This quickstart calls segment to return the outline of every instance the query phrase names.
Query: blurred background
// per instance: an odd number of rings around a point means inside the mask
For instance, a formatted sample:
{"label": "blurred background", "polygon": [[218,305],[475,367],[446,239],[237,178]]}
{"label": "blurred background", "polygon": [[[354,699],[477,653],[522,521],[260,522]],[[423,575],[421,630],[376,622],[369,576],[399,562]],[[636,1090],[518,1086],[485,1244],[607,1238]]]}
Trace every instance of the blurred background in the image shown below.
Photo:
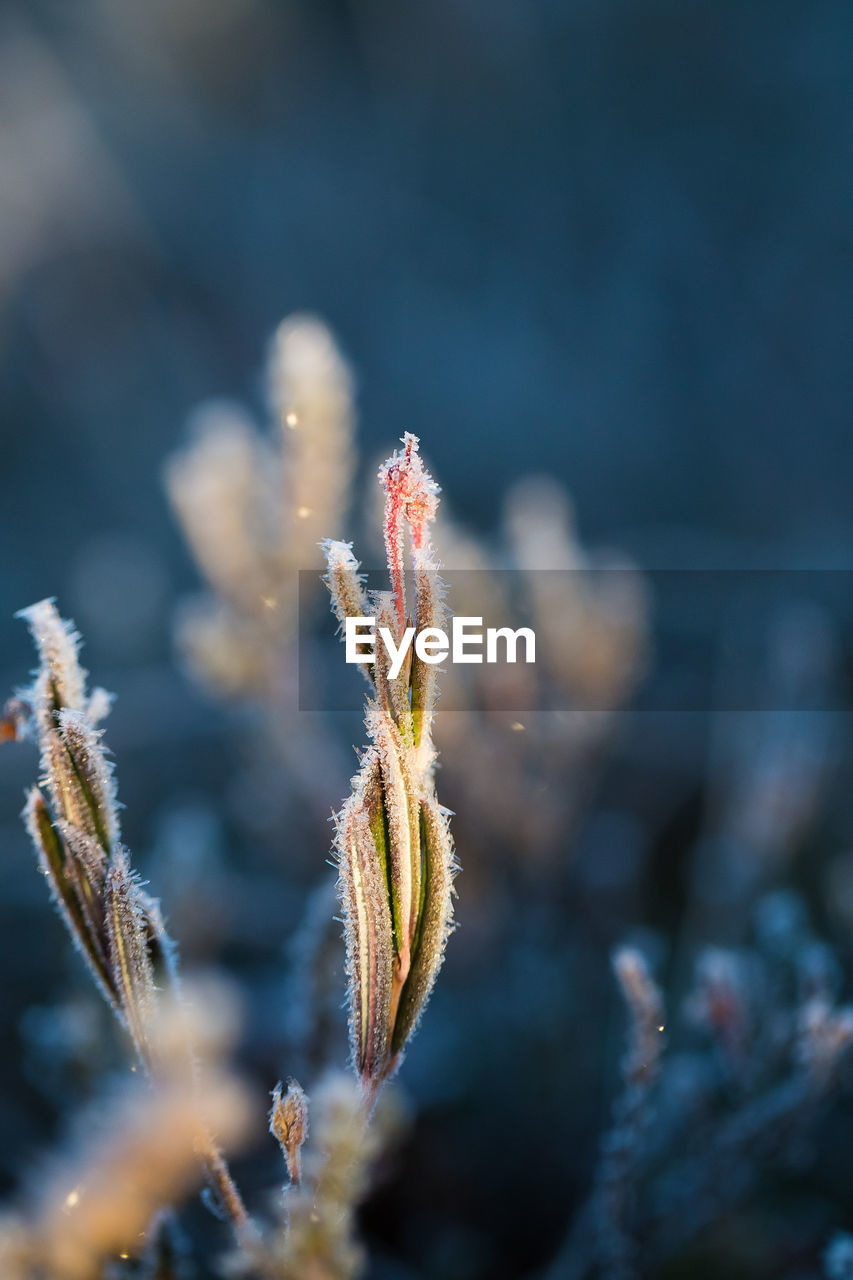
{"label": "blurred background", "polygon": [[[330,811],[340,803],[361,731],[357,715],[337,726],[341,755],[308,816],[263,800],[278,784],[246,752],[254,713],[200,688],[173,652],[174,609],[200,578],[163,491],[163,468],[201,399],[236,398],[263,421],[266,345],[282,316],[307,309],[329,323],[356,375],[361,475],[407,430],[417,433],[456,521],[496,545],[505,496],[523,475],[545,473],[570,495],[582,543],[618,547],[643,568],[851,569],[853,404],[853,13],[843,0],[677,3],[660,0],[438,0],[428,6],[359,0],[5,0],[0,15],[0,688],[20,686],[34,659],[14,610],[52,594],[85,635],[84,664],[119,697],[107,727],[125,807],[124,837],[163,903],[190,963],[226,967],[248,1003],[243,1062],[264,1090],[293,1068],[293,942],[323,885]],[[839,976],[849,962],[853,901],[853,815],[845,779],[849,635],[790,591],[753,678],[781,682],[788,719],[634,715],[583,738],[543,730],[536,767],[514,758],[499,769],[562,797],[520,857],[510,818],[486,839],[467,785],[442,777],[443,798],[458,812],[461,927],[404,1075],[412,1127],[363,1216],[375,1276],[508,1277],[538,1274],[560,1250],[573,1214],[586,1199],[617,1079],[623,1021],[607,955],[625,936],[639,939],[680,1005],[703,945],[751,949],[782,931],[794,951],[815,928],[831,944]],[[16,813],[37,766],[31,746],[6,747],[0,759],[0,949],[5,977],[0,1005],[0,1183],[10,1193],[89,1089],[106,1029],[49,905]],[[757,1173],[758,1194],[696,1243],[653,1246],[647,1274],[815,1276],[832,1231],[853,1225],[853,1115],[840,1100],[818,1160],[777,1181]],[[837,714],[795,714],[798,692],[818,683]],[[744,846],[761,851],[760,873],[739,872]],[[687,1038],[682,1083],[703,1055]]]}

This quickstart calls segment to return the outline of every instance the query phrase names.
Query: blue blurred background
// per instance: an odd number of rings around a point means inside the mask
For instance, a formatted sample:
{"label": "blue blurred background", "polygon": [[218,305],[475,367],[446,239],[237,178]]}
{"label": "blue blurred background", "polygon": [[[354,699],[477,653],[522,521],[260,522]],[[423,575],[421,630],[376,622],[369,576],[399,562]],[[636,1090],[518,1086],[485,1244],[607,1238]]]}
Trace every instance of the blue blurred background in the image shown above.
{"label": "blue blurred background", "polygon": [[497,495],[519,471],[551,470],[570,486],[585,530],[596,536],[679,526],[768,543],[782,564],[798,553],[823,566],[848,557],[853,256],[853,16],[844,0],[664,3],[659,0],[437,0],[429,5],[295,0],[5,1],[0,32],[0,393],[3,428],[4,614],[65,580],[86,540],[115,528],[148,544],[173,567],[177,545],[160,496],[159,467],[199,396],[251,391],[264,341],[282,315],[306,307],[327,317],[360,374],[363,437],[370,455],[405,427],[422,435],[455,508],[484,526],[492,522]]}

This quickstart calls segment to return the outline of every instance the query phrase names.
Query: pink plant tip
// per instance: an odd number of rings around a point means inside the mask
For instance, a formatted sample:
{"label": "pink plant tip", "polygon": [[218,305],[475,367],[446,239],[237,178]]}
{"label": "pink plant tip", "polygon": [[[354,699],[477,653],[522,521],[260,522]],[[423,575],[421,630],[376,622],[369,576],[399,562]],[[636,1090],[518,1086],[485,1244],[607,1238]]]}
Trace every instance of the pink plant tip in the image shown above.
{"label": "pink plant tip", "polygon": [[403,524],[408,524],[413,550],[422,551],[427,543],[427,531],[437,512],[439,487],[424,466],[419,453],[419,441],[416,435],[406,432],[402,438],[403,450],[395,452],[379,469],[378,477],[385,491],[384,536],[396,607],[397,617],[401,632],[405,626],[405,603],[403,559]]}

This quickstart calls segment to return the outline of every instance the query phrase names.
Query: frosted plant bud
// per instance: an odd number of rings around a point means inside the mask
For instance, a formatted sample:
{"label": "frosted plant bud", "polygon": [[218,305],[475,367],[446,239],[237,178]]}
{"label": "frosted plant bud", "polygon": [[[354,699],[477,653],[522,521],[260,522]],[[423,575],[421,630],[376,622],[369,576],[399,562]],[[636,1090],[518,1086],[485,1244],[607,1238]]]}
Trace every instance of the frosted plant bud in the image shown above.
{"label": "frosted plant bud", "polygon": [[155,902],[141,890],[118,843],[119,831],[116,791],[112,768],[102,744],[102,735],[89,719],[90,708],[101,715],[109,705],[109,695],[99,690],[89,697],[77,656],[79,637],[59,616],[52,602],[46,601],[21,613],[33,632],[41,660],[34,687],[34,700],[40,707],[35,720],[48,799],[35,787],[29,795],[23,816],[54,898],[75,944],[84,957],[100,990],[131,1034],[138,1053],[149,1064],[146,1029],[155,1005],[154,967],[169,968],[171,950]]}
{"label": "frosted plant bud", "polygon": [[[86,692],[84,672],[78,661],[79,637],[72,627],[61,619],[52,601],[45,600],[19,613],[29,626],[39,653],[40,665],[30,696],[34,711],[42,768],[57,818],[66,820],[97,839],[107,855],[118,836],[117,806],[111,768],[100,745],[100,736],[88,718],[89,698]],[[94,708],[102,715],[109,696],[98,690]]]}
{"label": "frosted plant bud", "polygon": [[286,1203],[287,1231],[278,1233],[273,1245],[274,1265],[265,1267],[263,1274],[286,1280],[334,1280],[351,1280],[363,1274],[367,1262],[357,1239],[356,1208],[368,1190],[371,1168],[376,1157],[396,1136],[400,1124],[398,1108],[380,1105],[371,1124],[367,1124],[365,1100],[354,1080],[338,1071],[320,1081],[311,1094],[312,1137],[304,1149],[304,1174],[301,1186],[289,1189]]}
{"label": "frosted plant bud", "polygon": [[239,405],[214,400],[196,410],[190,423],[193,439],[168,461],[164,478],[170,501],[210,592],[182,606],[176,625],[176,639],[192,670],[208,684],[228,696],[277,697],[295,659],[296,573],[319,564],[318,540],[322,534],[339,534],[348,505],[355,461],[353,443],[355,420],[352,376],[327,327],[311,316],[297,315],[284,320],[272,339],[267,370],[269,398],[275,429],[269,436],[260,432]]}
{"label": "frosted plant bud", "polygon": [[[175,952],[164,928],[157,902],[142,890],[118,841],[117,804],[112,770],[90,715],[102,715],[109,705],[109,696],[97,691],[89,698],[77,656],[78,638],[70,626],[62,621],[51,602],[44,602],[22,613],[33,631],[41,661],[30,698],[48,797],[38,787],[30,790],[23,816],[52,895],[73,940],[87,962],[95,982],[131,1036],[141,1062],[162,1086],[173,1068],[151,1036],[159,1006],[154,974],[162,974],[176,991]],[[206,1130],[195,1123],[192,1146],[239,1237],[249,1230],[247,1214],[217,1144]],[[181,1072],[191,1089],[195,1089],[189,1040],[183,1046],[185,1070]]]}
{"label": "frosted plant bud", "polygon": [[273,1092],[273,1103],[269,1118],[270,1131],[280,1144],[291,1181],[297,1187],[301,1181],[301,1148],[308,1136],[308,1098],[296,1080],[289,1079],[286,1094],[279,1083]]}
{"label": "frosted plant bud", "polygon": [[400,452],[395,452],[379,469],[379,478],[385,490],[384,537],[388,566],[394,594],[400,634],[405,627],[406,601],[404,574],[404,526],[408,526],[414,551],[423,550],[428,542],[428,529],[437,512],[439,489],[429,472],[425,468],[419,454],[419,442],[417,437],[407,431],[402,438],[404,449]]}
{"label": "frosted plant bud", "polygon": [[[452,922],[452,881],[455,865],[446,812],[435,799],[434,756],[430,732],[436,693],[435,669],[415,658],[402,661],[394,677],[386,645],[377,644],[374,671],[375,696],[368,699],[365,722],[371,744],[352,783],[352,793],[336,820],[336,845],[350,984],[350,1036],[353,1062],[371,1106],[383,1081],[394,1072],[431,992]],[[399,648],[405,628],[405,528],[409,528],[410,568],[415,580],[413,628],[437,625],[443,617],[443,591],[429,539],[429,526],[436,514],[439,490],[420,460],[415,436],[403,437],[404,448],[379,468],[386,495],[384,528],[391,593],[374,593],[368,613],[359,600],[359,616],[371,616]],[[326,544],[331,573],[326,577],[337,617],[352,616],[341,600],[358,565],[348,543]]]}

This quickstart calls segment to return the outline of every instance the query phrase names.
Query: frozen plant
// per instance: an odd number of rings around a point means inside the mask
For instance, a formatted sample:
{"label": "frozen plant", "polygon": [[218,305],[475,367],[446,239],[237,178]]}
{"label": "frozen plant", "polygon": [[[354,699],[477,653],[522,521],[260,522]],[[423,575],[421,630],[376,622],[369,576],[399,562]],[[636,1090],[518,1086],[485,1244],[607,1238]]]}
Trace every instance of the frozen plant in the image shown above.
{"label": "frozen plant", "polygon": [[[437,691],[437,669],[414,653],[408,666],[392,677],[386,651],[365,672],[370,683],[365,721],[370,741],[352,783],[352,793],[336,818],[336,842],[350,986],[350,1036],[353,1062],[370,1103],[384,1080],[395,1070],[426,1003],[443,958],[445,942],[451,926],[454,861],[447,811],[440,806],[435,793],[432,727]],[[398,646],[407,625],[421,630],[441,626],[444,615],[443,594],[429,532],[438,506],[438,488],[420,458],[417,438],[407,432],[402,448],[379,469],[385,493],[383,528],[391,590],[368,599],[350,543],[325,543],[331,604],[341,624],[350,616],[374,617],[377,627],[387,627]]]}
{"label": "frozen plant", "polygon": [[292,1083],[283,1097],[277,1089],[271,1116],[271,1129],[281,1142],[292,1180],[283,1200],[284,1229],[232,1261],[232,1274],[266,1280],[352,1280],[364,1271],[365,1253],[357,1238],[355,1210],[368,1190],[373,1159],[393,1140],[399,1121],[396,1107],[382,1104],[369,1119],[363,1093],[357,1081],[343,1071],[329,1072],[311,1092],[311,1141],[305,1144],[304,1157],[301,1148],[307,1132],[307,1102],[301,1090]]}
{"label": "frozen plant", "polygon": [[301,1181],[301,1149],[308,1135],[308,1113],[307,1100],[304,1091],[295,1079],[289,1079],[286,1094],[279,1083],[273,1092],[273,1105],[269,1116],[270,1131],[280,1144],[292,1186],[298,1186]]}
{"label": "frozen plant", "polygon": [[[86,674],[78,660],[79,635],[61,618],[51,600],[44,600],[21,612],[38,650],[39,666],[32,686],[20,694],[17,721],[22,731],[32,731],[39,745],[42,781],[29,792],[23,816],[54,900],[95,982],[131,1040],[137,1058],[156,1084],[169,1073],[155,1031],[162,1002],[161,986],[177,992],[176,954],[162,921],[159,905],[141,886],[122,845],[113,772],[97,725],[110,708],[110,697],[103,689],[86,690]],[[239,1235],[249,1230],[248,1215],[216,1142],[208,1133],[199,1130],[195,1144],[217,1196]],[[189,1066],[192,1050],[188,1039],[183,1049]]]}

